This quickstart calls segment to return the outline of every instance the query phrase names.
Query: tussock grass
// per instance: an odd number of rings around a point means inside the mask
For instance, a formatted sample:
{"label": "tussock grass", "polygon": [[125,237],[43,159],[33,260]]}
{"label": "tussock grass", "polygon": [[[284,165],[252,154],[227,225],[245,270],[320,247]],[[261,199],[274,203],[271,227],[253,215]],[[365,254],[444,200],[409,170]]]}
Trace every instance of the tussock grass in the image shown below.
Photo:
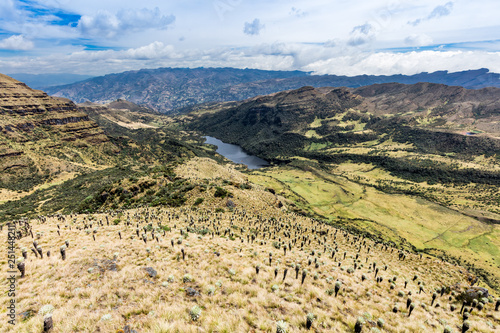
{"label": "tussock grass", "polygon": [[[399,249],[330,226],[276,207],[276,201],[285,199],[255,185],[250,189],[240,189],[233,185],[228,186],[236,206],[217,213],[214,208],[224,206],[229,198],[214,198],[211,190],[197,194],[207,196],[202,204],[188,208],[144,208],[95,214],[56,216],[28,221],[44,253],[51,250],[51,258],[37,259],[31,251],[26,262],[26,277],[18,280],[17,307],[19,320],[14,330],[21,333],[42,332],[43,317],[39,310],[46,305],[53,306],[54,332],[115,332],[127,325],[139,332],[275,332],[278,320],[288,324],[288,332],[305,332],[307,315],[311,313],[316,317],[311,327],[313,332],[353,332],[357,317],[363,317],[366,323],[363,332],[375,327],[380,318],[384,321],[382,332],[442,332],[447,324],[458,332],[462,321],[459,310],[449,311],[451,303],[460,309],[461,303],[447,292],[436,299],[440,307],[430,306],[432,293],[438,288],[449,287],[459,293],[466,288],[469,275],[465,268],[447,263],[432,257],[405,251],[405,260],[399,260]],[[231,175],[233,183],[247,181],[244,174],[200,160],[194,164],[188,164],[175,170],[185,176],[200,177],[210,168],[214,167],[211,182],[218,186]],[[472,332],[494,332],[500,329],[500,313],[494,311],[494,304],[488,303],[481,312],[474,310],[470,319]],[[29,234],[17,241],[18,257],[22,247],[31,248],[33,240]],[[405,304],[409,292],[416,307],[409,319]],[[67,239],[69,243],[64,262],[59,253],[59,249]],[[0,332],[12,332],[12,327],[3,320],[0,324]],[[196,321],[190,313],[196,305],[202,310]],[[384,281],[376,283],[374,263]],[[326,292],[335,288],[337,281],[342,282],[338,294]],[[146,272],[145,267],[151,267],[158,273],[153,277]],[[300,282],[303,268],[308,270],[304,283]],[[199,292],[199,296],[189,296],[189,287]],[[33,314],[22,320],[20,314],[27,311]],[[6,305],[7,297],[3,292],[0,302]],[[426,292],[418,294],[420,281]],[[290,243],[293,247],[284,252],[283,246]],[[396,304],[400,308],[398,313],[391,312]],[[283,275],[285,267],[289,270],[283,282]],[[389,281],[396,277],[393,290]],[[147,244],[141,239],[144,232],[147,237]],[[301,265],[296,279],[295,267]],[[254,269],[260,264],[259,275]]]}
{"label": "tussock grass", "polygon": [[[114,332],[127,324],[141,332],[274,332],[276,321],[283,320],[289,324],[289,332],[305,331],[306,314],[315,313],[314,329],[318,332],[351,332],[357,317],[364,316],[371,322],[383,317],[386,332],[441,332],[444,324],[458,327],[460,320],[458,312],[450,313],[448,295],[438,298],[441,308],[430,307],[432,290],[442,286],[465,285],[464,269],[425,256],[422,260],[416,254],[409,254],[405,261],[398,260],[397,253],[367,239],[359,252],[360,268],[350,274],[343,267],[352,266],[360,241],[353,243],[353,236],[339,231],[334,239],[335,229],[298,216],[280,214],[284,223],[297,223],[309,230],[308,237],[313,240],[302,252],[296,245],[286,254],[272,247],[272,239],[257,238],[253,244],[240,240],[237,233],[234,241],[217,235],[200,235],[183,231],[183,243],[172,248],[169,239],[181,237],[180,229],[187,229],[190,219],[207,218],[220,229],[236,225],[248,228],[259,216],[239,211],[219,214],[181,209],[145,209],[127,212],[132,225],[115,225],[99,227],[94,242],[92,235],[75,228],[89,223],[88,216],[67,217],[61,236],[57,236],[56,218],[50,218],[44,223],[32,221],[33,229],[44,233],[38,241],[45,252],[51,250],[51,258],[37,259],[31,252],[26,263],[27,276],[18,282],[18,312],[30,310],[37,313],[43,305],[53,305],[54,332]],[[493,312],[493,304],[487,304],[485,310],[470,317],[475,332],[492,332],[499,327],[500,314]],[[147,245],[135,236],[135,224],[147,225],[147,221],[173,227],[157,242],[149,239]],[[315,257],[320,264],[318,268],[307,265],[313,251],[322,252],[323,246],[316,242],[310,228],[329,230],[328,247],[339,246],[339,251],[333,260],[328,252]],[[43,317],[37,314],[26,321],[18,322],[16,332],[41,332]],[[411,317],[411,321],[407,320],[406,298],[397,296],[399,290],[413,293],[413,299],[418,305]],[[309,273],[303,285],[296,279],[292,264],[298,264],[308,269]],[[116,252],[118,272],[101,271],[102,260],[112,260]],[[67,238],[70,242],[66,260],[62,261],[56,250]],[[376,263],[385,281],[377,284],[369,264]],[[331,289],[336,280],[342,281],[342,287],[337,297],[327,295],[326,290]],[[196,305],[203,309],[197,322],[190,319],[189,310]],[[410,279],[417,273],[426,293],[418,294],[417,282]],[[159,274],[152,279],[144,270],[145,265],[154,268]],[[26,237],[18,241],[19,246],[30,247],[31,237]],[[186,294],[187,288],[193,288],[202,294],[192,298]],[[390,290],[388,279],[397,276],[396,289]],[[256,224],[263,229],[267,223],[263,218],[272,212],[262,212],[262,221]],[[176,280],[165,287],[161,284],[172,274]],[[105,215],[93,215],[94,227],[98,220],[105,221]],[[192,282],[181,282],[185,273],[192,276]],[[395,314],[390,311],[396,303],[402,312]],[[1,332],[10,332],[12,328],[2,323]],[[181,247],[187,252],[186,261],[181,261]],[[284,267],[289,267],[287,278],[282,282]],[[268,265],[269,252],[273,253],[273,266]],[[257,264],[262,265],[258,276],[254,271]],[[207,289],[215,287],[214,295],[209,295]],[[410,280],[407,289],[403,287],[405,278]],[[279,273],[274,279],[274,269],[277,265]],[[363,272],[369,279],[361,282]],[[278,290],[272,291],[272,285],[278,285]],[[118,239],[118,230],[125,237]],[[317,281],[312,277],[318,273]],[[348,255],[343,259],[344,250]],[[461,304],[453,300],[457,307]]]}

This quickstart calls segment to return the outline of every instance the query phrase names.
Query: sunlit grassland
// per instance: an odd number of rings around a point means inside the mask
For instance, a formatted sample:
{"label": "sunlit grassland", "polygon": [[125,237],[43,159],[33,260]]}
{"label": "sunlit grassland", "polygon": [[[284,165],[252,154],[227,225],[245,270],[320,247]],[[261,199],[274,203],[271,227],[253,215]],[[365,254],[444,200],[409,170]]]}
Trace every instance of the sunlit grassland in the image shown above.
{"label": "sunlit grassland", "polygon": [[[456,211],[418,197],[399,194],[388,194],[369,186],[364,186],[341,177],[317,170],[310,171],[288,168],[276,168],[263,172],[259,171],[248,177],[251,181],[269,186],[281,184],[280,190],[293,193],[304,200],[303,207],[334,222],[341,222],[347,219],[359,228],[378,234],[399,243],[401,237],[420,250],[436,249],[454,257],[476,265],[495,274],[496,278],[500,278],[500,226],[485,223]],[[374,169],[373,174],[364,173],[365,178],[383,175],[382,171]]]}

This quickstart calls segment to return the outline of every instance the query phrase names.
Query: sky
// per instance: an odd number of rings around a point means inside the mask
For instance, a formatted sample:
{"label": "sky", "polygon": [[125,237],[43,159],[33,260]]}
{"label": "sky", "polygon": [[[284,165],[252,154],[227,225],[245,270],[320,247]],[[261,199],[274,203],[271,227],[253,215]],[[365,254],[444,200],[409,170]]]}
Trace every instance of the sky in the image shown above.
{"label": "sky", "polygon": [[174,67],[229,67],[271,70],[299,70],[320,74],[354,75],[371,74],[375,75],[408,74],[446,70],[453,72],[471,69],[488,68],[493,72],[500,73],[500,0],[422,0],[418,1],[354,0],[142,0],[0,0],[0,73],[67,73],[93,75],[101,75],[145,68]]}

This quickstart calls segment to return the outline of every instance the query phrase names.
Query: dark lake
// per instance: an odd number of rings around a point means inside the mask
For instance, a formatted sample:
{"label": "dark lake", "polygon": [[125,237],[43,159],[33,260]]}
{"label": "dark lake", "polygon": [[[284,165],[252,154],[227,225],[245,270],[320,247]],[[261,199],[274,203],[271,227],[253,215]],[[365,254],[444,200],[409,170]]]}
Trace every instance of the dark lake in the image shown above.
{"label": "dark lake", "polygon": [[269,166],[268,162],[258,157],[250,155],[243,151],[241,147],[237,145],[229,144],[223,142],[213,137],[205,136],[206,140],[205,143],[215,145],[218,147],[216,152],[237,164],[244,164],[250,169],[258,169],[264,167]]}

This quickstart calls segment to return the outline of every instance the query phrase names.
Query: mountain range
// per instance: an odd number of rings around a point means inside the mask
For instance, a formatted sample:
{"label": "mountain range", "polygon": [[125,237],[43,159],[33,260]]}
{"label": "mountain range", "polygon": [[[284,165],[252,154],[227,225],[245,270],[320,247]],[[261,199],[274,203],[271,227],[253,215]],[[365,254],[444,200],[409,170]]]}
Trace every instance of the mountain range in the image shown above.
{"label": "mountain range", "polygon": [[55,96],[68,98],[78,103],[87,101],[99,103],[106,103],[119,99],[127,100],[153,109],[162,113],[175,113],[178,109],[195,105],[201,103],[227,101],[236,101],[286,90],[297,89],[303,86],[324,87],[358,87],[381,83],[397,82],[407,84],[412,84],[420,82],[427,82],[458,86],[473,89],[488,87],[500,87],[500,74],[491,73],[486,69],[472,70],[453,73],[442,71],[431,73],[422,73],[408,76],[404,75],[377,76],[369,75],[353,76],[319,75],[298,71],[267,71],[251,69],[219,68],[161,68],[157,69],[146,69],[106,75],[67,85],[50,87],[46,89],[48,93]]}
{"label": "mountain range", "polygon": [[28,85],[30,87],[34,89],[39,89],[44,90],[51,86],[57,86],[75,83],[81,81],[89,79],[95,76],[64,73],[58,74],[39,74],[17,73],[9,74],[9,76]]}

